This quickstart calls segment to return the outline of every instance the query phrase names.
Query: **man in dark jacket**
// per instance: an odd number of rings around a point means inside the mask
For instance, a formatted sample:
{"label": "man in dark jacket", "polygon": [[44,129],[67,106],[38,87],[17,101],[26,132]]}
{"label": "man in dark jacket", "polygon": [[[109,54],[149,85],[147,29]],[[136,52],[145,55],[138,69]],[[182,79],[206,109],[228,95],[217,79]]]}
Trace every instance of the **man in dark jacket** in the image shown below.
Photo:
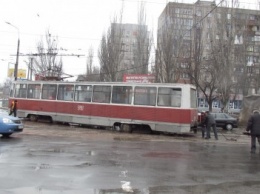
{"label": "man in dark jacket", "polygon": [[216,140],[218,140],[218,138],[215,119],[213,116],[214,115],[211,115],[209,111],[206,111],[206,113],[204,123],[206,126],[206,131],[207,129],[206,133],[207,131],[206,138],[204,139],[209,139],[210,137],[210,132],[212,126],[214,134]]}
{"label": "man in dark jacket", "polygon": [[251,153],[255,153],[256,149],[256,137],[258,140],[259,146],[260,144],[260,115],[258,110],[254,110],[253,113],[253,115],[251,115],[248,121],[246,130],[249,131],[250,131],[251,137]]}

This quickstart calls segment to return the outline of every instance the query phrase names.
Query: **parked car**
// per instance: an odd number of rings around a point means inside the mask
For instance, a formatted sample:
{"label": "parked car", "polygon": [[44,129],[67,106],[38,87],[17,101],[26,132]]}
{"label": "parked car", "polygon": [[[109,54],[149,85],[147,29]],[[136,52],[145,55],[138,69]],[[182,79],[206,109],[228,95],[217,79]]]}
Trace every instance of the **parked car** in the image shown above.
{"label": "parked car", "polygon": [[237,128],[238,126],[238,119],[233,117],[228,114],[224,113],[211,113],[214,117],[216,122],[216,126],[219,127],[221,127],[227,130],[232,130],[233,128]]}
{"label": "parked car", "polygon": [[24,126],[21,119],[17,117],[9,116],[8,114],[0,112],[0,134],[4,137],[8,137],[14,133],[22,132],[24,127]]}

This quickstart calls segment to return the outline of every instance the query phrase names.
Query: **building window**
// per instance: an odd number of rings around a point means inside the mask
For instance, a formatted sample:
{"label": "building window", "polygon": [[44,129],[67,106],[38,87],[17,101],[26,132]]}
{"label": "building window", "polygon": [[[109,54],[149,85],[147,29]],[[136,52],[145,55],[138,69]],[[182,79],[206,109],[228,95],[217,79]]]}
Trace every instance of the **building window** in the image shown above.
{"label": "building window", "polygon": [[252,29],[252,31],[257,31],[257,26],[253,26]]}
{"label": "building window", "polygon": [[253,52],[253,46],[251,45],[250,44],[247,48],[248,53],[249,52]]}
{"label": "building window", "polygon": [[189,74],[186,73],[182,73],[181,76],[181,78],[188,79],[189,78]]}
{"label": "building window", "polygon": [[208,107],[208,103],[207,103],[206,99],[202,98],[198,98],[198,106],[204,108],[204,107]]}
{"label": "building window", "polygon": [[187,62],[185,63],[180,63],[180,67],[184,69],[188,67],[188,63]]}
{"label": "building window", "polygon": [[210,39],[210,35],[211,34],[207,33],[207,39]]}
{"label": "building window", "polygon": [[249,18],[251,20],[255,20],[255,15],[250,15]]}
{"label": "building window", "polygon": [[235,38],[235,44],[243,44],[243,36],[241,35],[236,35]]}
{"label": "building window", "polygon": [[197,16],[201,16],[202,14],[203,13],[199,10],[197,10],[196,15]]}
{"label": "building window", "polygon": [[259,68],[256,68],[255,71],[255,73],[259,75]]}
{"label": "building window", "polygon": [[232,78],[232,82],[235,83],[237,82],[237,77],[233,76]]}
{"label": "building window", "polygon": [[252,73],[253,68],[251,67],[247,67],[247,73]]}
{"label": "building window", "polygon": [[258,52],[258,46],[254,46],[254,52]]}
{"label": "building window", "polygon": [[231,14],[227,14],[227,19],[230,20],[231,18]]}
{"label": "building window", "polygon": [[256,42],[260,41],[260,36],[255,36],[251,39],[254,39],[252,40]]}
{"label": "building window", "polygon": [[247,66],[252,66],[253,64],[253,56],[247,56]]}
{"label": "building window", "polygon": [[258,56],[254,56],[253,58],[253,62],[256,63],[260,62],[259,61],[259,57]]}

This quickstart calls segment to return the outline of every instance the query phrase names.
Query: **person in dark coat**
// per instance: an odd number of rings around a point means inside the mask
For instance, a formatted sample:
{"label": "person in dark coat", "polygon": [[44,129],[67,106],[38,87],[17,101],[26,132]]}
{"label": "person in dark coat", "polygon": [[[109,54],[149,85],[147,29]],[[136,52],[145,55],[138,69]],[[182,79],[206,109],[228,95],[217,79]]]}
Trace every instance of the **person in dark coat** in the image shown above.
{"label": "person in dark coat", "polygon": [[17,100],[13,100],[15,101],[12,101],[10,109],[10,111],[9,115],[15,114],[14,115],[16,118],[17,110]]}
{"label": "person in dark coat", "polygon": [[206,113],[205,112],[201,112],[200,115],[200,123],[202,135],[202,138],[205,138],[206,136],[206,126],[205,119]]}
{"label": "person in dark coat", "polygon": [[250,131],[251,139],[251,153],[255,153],[256,149],[256,137],[260,146],[260,115],[258,110],[254,110],[252,115],[250,117],[248,121],[246,130],[249,131]]}
{"label": "person in dark coat", "polygon": [[210,132],[212,126],[214,134],[216,140],[218,140],[218,136],[217,132],[215,119],[213,115],[211,115],[209,111],[206,111],[205,120],[204,118],[204,123],[206,126],[206,136],[205,140],[206,139],[212,138],[210,136]]}

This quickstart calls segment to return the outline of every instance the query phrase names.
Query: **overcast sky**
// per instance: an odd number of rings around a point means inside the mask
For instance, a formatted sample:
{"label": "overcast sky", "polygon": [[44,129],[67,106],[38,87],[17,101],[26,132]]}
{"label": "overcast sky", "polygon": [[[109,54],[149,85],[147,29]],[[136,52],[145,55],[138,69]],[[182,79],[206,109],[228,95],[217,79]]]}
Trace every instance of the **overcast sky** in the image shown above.
{"label": "overcast sky", "polygon": [[[58,46],[68,51],[61,51],[60,54],[78,54],[85,55],[85,57],[75,57],[63,56],[64,72],[75,76],[86,71],[86,55],[91,45],[94,49],[94,65],[98,65],[97,52],[102,35],[107,29],[115,14],[118,15],[124,1],[123,23],[137,23],[138,7],[141,1],[135,0],[47,0],[0,0],[0,84],[7,78],[7,72],[8,66],[13,69],[16,58],[15,56],[17,51],[18,29],[5,23],[8,22],[15,26],[19,29],[20,39],[20,53],[26,54],[35,53],[36,49],[36,45],[45,35],[47,28],[53,36],[58,36]],[[157,30],[157,24],[158,18],[168,1],[164,0],[144,0],[146,9],[147,23],[149,30]],[[19,69],[27,69],[27,64],[23,61],[28,61],[28,57],[19,57]],[[256,0],[246,0],[245,7],[251,4],[255,4]],[[192,3],[196,2],[196,0],[179,0],[178,2]]]}

